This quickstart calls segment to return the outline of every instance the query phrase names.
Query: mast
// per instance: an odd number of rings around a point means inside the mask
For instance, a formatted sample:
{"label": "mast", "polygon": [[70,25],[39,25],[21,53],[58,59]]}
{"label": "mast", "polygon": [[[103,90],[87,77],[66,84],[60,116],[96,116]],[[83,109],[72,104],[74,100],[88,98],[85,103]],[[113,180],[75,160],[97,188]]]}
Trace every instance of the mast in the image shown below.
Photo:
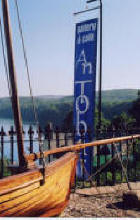
{"label": "mast", "polygon": [[12,41],[12,37],[10,25],[10,20],[8,6],[8,1],[6,0],[2,0],[3,19],[4,23],[4,28],[6,43],[7,49],[7,53],[9,72],[9,76],[11,88],[11,93],[12,107],[14,116],[14,120],[17,134],[18,154],[19,162],[19,167],[22,169],[26,167],[26,162],[24,152],[24,145],[22,128],[21,111],[20,112],[17,85],[16,72],[14,63],[13,50]]}

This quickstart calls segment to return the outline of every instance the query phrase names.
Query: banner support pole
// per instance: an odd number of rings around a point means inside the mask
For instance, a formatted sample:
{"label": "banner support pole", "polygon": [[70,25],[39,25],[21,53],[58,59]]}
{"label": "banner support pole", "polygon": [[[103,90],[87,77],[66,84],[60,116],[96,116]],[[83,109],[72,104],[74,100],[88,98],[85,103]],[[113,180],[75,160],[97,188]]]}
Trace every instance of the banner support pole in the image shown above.
{"label": "banner support pole", "polygon": [[[98,129],[101,129],[102,123],[101,117],[103,116],[101,115],[102,109],[102,0],[99,0],[100,2],[100,7],[99,5],[100,11],[100,52],[99,67],[99,81],[98,96]],[[91,3],[97,1],[97,0],[87,0],[87,3]]]}
{"label": "banner support pole", "polygon": [[98,124],[99,129],[101,129],[102,121],[101,119],[102,115],[101,117],[102,107],[102,0],[100,0],[100,64],[99,79],[99,98],[98,109],[99,113]]}
{"label": "banner support pole", "polygon": [[95,7],[90,9],[88,9],[81,11],[80,11],[73,13],[74,16],[87,12],[95,10],[100,9],[100,6]]}

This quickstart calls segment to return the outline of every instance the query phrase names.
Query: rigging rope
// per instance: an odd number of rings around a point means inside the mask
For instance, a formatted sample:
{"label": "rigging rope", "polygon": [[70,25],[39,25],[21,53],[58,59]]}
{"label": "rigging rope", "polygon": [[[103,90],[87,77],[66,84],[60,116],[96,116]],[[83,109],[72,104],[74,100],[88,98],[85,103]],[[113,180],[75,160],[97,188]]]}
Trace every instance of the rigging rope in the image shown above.
{"label": "rigging rope", "polygon": [[18,3],[17,0],[14,0],[15,2],[16,9],[18,21],[19,30],[22,44],[23,53],[26,69],[27,75],[29,86],[30,96],[32,101],[34,117],[35,121],[36,126],[37,124],[38,129],[38,133],[39,149],[42,162],[43,169],[42,170],[43,178],[43,182],[42,184],[46,183],[45,182],[45,159],[43,149],[43,144],[41,138],[41,136],[39,128],[39,123],[38,116],[37,112],[34,98],[31,85],[30,74],[28,62],[27,55],[25,47],[24,39],[23,34],[21,22],[20,16]]}
{"label": "rigging rope", "polygon": [[28,80],[29,86],[30,96],[32,100],[33,108],[34,116],[36,124],[39,125],[38,117],[36,109],[35,102],[33,94],[31,85],[30,74],[28,62],[26,49],[25,46],[23,34],[21,22],[19,11],[19,8],[17,0],[14,0],[15,2],[16,9],[18,21],[19,30],[22,43],[22,46],[24,58],[26,69]]}
{"label": "rigging rope", "polygon": [[123,162],[121,157],[118,151],[116,144],[114,144],[115,146],[116,152],[118,156],[118,158],[120,161],[123,173],[124,177],[126,178],[128,189],[131,190],[131,187],[129,183],[127,172],[124,166],[123,167]]}
{"label": "rigging rope", "polygon": [[4,46],[3,32],[2,29],[1,16],[0,18],[0,31],[1,39],[2,51],[4,64],[5,72],[7,80],[8,88],[8,90],[10,98],[11,98],[12,93],[10,83],[8,71],[8,66],[5,53]]}

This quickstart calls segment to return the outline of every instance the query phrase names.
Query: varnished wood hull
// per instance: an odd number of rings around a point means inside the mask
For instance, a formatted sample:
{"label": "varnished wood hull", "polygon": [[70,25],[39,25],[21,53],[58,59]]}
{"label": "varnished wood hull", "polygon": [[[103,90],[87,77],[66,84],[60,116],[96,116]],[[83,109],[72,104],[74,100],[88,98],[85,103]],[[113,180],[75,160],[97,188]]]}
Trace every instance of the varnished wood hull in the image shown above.
{"label": "varnished wood hull", "polygon": [[67,204],[69,199],[70,191],[70,187],[72,183],[73,185],[76,167],[77,157],[76,153],[67,153],[66,155],[46,167],[46,173],[45,184],[41,186],[40,182],[42,179],[42,175],[39,169],[30,170],[30,171],[10,177],[4,179],[0,181],[0,217],[13,217],[11,216],[20,217],[40,217],[38,216],[46,217],[59,215],[63,211]]}

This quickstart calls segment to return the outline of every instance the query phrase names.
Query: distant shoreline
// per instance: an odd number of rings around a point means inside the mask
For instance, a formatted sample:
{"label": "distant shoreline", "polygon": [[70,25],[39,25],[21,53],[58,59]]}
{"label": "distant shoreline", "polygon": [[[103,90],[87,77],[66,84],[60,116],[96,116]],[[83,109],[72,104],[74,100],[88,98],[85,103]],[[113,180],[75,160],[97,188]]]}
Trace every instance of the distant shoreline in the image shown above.
{"label": "distant shoreline", "polygon": [[[63,127],[64,121],[66,122],[68,114],[73,111],[73,103],[74,97],[72,96],[50,96],[45,95],[47,96],[36,96],[35,99],[36,109],[37,111],[40,124],[44,127],[50,122],[55,126]],[[123,112],[127,112],[130,107],[131,109],[132,103],[133,101],[137,99],[138,90],[134,89],[120,89],[122,90],[116,89],[118,90],[110,90],[102,91],[102,111],[105,119],[110,120],[116,115],[120,115]],[[23,123],[26,124],[33,124],[35,123],[33,111],[33,108],[30,97],[20,97],[20,103],[22,115]],[[12,108],[10,100],[10,98],[5,97],[7,98],[0,98],[0,118],[3,119],[7,119],[12,120],[13,118]],[[96,95],[96,103],[98,103],[98,95]]]}

